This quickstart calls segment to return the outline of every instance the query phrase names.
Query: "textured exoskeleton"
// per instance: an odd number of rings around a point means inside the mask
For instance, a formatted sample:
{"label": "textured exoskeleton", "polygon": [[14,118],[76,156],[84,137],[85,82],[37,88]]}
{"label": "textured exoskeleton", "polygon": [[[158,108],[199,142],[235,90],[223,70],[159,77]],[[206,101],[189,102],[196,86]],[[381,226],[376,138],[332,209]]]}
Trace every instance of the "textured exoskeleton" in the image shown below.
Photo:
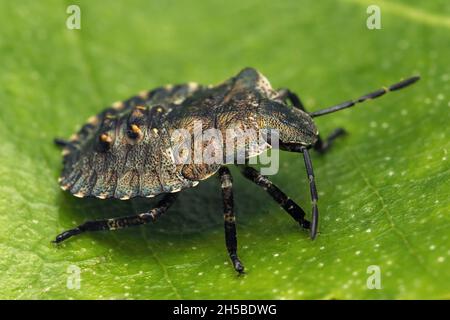
{"label": "textured exoskeleton", "polygon": [[[303,145],[313,145],[317,140],[317,130],[310,116],[305,112],[296,108],[288,108],[282,100],[286,98],[271,87],[266,78],[254,69],[247,68],[241,71],[238,75],[215,87],[198,85],[193,83],[159,88],[142,94],[124,102],[119,102],[91,119],[70,141],[64,148],[64,168],[60,182],[63,189],[68,190],[77,197],[92,196],[103,198],[127,199],[138,196],[151,197],[161,193],[176,192],[193,186],[217,172],[221,164],[195,164],[176,165],[172,154],[171,139],[174,130],[185,129],[193,134],[195,121],[201,122],[203,131],[213,128],[219,129],[226,136],[226,130],[236,128],[244,130],[253,129],[257,133],[262,129],[278,129],[281,141],[285,143],[299,143]],[[263,147],[256,152],[249,152],[247,156],[254,156],[264,151]]]}
{"label": "textured exoskeleton", "polygon": [[[256,156],[274,145],[274,141],[262,133],[274,130],[278,133],[280,149],[303,154],[312,200],[312,218],[311,223],[305,219],[305,211],[288,197],[269,180],[245,162],[241,165],[244,176],[265,189],[276,202],[304,228],[310,229],[311,237],[316,238],[318,222],[317,193],[311,160],[308,151],[309,147],[321,152],[328,150],[335,138],[345,133],[344,129],[337,129],[324,140],[321,139],[312,118],[347,108],[364,101],[382,96],[387,92],[403,88],[417,81],[419,77],[413,77],[346,102],[319,111],[308,113],[296,94],[286,89],[274,90],[267,79],[255,69],[247,68],[235,76],[216,86],[205,86],[193,83],[162,87],[142,93],[125,101],[116,103],[88,121],[69,141],[57,139],[56,143],[63,147],[64,166],[60,180],[61,187],[78,197],[94,196],[101,199],[114,198],[125,200],[135,197],[150,197],[165,194],[156,207],[147,212],[138,215],[86,222],[57,236],[55,242],[60,242],[74,235],[87,231],[112,230],[130,226],[139,225],[154,221],[170,207],[179,191],[192,187],[218,172],[222,188],[226,245],[235,270],[242,274],[244,268],[238,257],[231,174],[226,165],[237,162],[235,158],[222,157],[222,162],[199,162],[193,161],[179,162],[175,146],[182,145],[186,140],[193,141],[208,130],[215,129],[221,133],[221,139],[226,139],[229,130],[236,132],[255,132],[234,146],[233,154],[244,154],[245,159]],[[210,139],[201,142],[203,149],[216,146],[217,141]],[[189,146],[190,154],[195,154],[195,143]],[[181,128],[187,135],[177,135]],[[195,128],[201,123],[200,132]],[[228,150],[220,150],[225,156]],[[222,141],[223,149],[227,141]],[[265,137],[261,144],[260,137]]]}

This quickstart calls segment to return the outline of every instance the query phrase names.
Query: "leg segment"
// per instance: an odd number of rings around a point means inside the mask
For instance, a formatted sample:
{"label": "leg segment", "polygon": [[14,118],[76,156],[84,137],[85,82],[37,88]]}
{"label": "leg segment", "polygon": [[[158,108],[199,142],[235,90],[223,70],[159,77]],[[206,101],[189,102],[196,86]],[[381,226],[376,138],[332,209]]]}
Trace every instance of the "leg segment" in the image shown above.
{"label": "leg segment", "polygon": [[292,104],[294,107],[306,112],[306,111],[302,102],[298,95],[288,89],[281,89],[278,91],[282,100],[285,101],[288,99]]}
{"label": "leg segment", "polygon": [[268,192],[268,193],[286,212],[290,214],[292,218],[300,224],[303,228],[308,229],[310,226],[310,222],[304,219],[305,213],[303,209],[299,206],[285,194],[266,177],[261,175],[259,171],[249,166],[245,166],[242,171],[242,173],[245,177],[261,187]]}
{"label": "leg segment", "polygon": [[237,244],[236,227],[235,220],[233,199],[232,184],[232,177],[229,169],[225,167],[221,167],[219,170],[219,177],[221,184],[222,191],[224,212],[223,213],[224,220],[225,238],[226,246],[234,268],[239,274],[243,273],[244,267],[238,257],[237,252]]}
{"label": "leg segment", "polygon": [[342,128],[337,128],[324,140],[323,141],[319,135],[317,142],[313,147],[313,148],[320,153],[324,153],[328,151],[332,145],[333,141],[337,138],[346,134],[348,133]]}
{"label": "leg segment", "polygon": [[128,216],[108,219],[100,220],[88,221],[73,229],[68,230],[58,235],[53,242],[55,243],[59,243],[75,235],[88,231],[113,230],[120,229],[131,226],[135,226],[148,223],[148,222],[155,221],[173,204],[178,194],[170,193],[164,196],[160,201],[157,206],[148,212],[137,215]]}
{"label": "leg segment", "polygon": [[307,148],[303,147],[300,147],[300,150],[303,154],[305,166],[308,177],[310,188],[311,197],[312,203],[312,220],[310,230],[310,235],[312,239],[316,239],[315,238],[317,234],[318,222],[319,215],[317,206],[318,196],[316,187],[314,174],[312,164]]}
{"label": "leg segment", "polygon": [[69,141],[64,140],[59,138],[55,138],[54,141],[55,145],[59,146],[60,147],[64,147],[71,146],[71,142]]}

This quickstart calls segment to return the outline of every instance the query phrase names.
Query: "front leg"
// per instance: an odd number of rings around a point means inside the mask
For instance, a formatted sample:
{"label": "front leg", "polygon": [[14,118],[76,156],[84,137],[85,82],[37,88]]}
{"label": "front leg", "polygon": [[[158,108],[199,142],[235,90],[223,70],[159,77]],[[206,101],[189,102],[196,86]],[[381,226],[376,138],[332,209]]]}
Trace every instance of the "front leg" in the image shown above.
{"label": "front leg", "polygon": [[284,89],[284,88],[278,90],[279,98],[286,103],[287,99],[288,100],[292,103],[292,106],[306,112],[306,110],[301,100],[298,96],[298,95],[288,89]]}
{"label": "front leg", "polygon": [[311,239],[315,239],[317,235],[319,218],[319,214],[317,202],[318,202],[318,194],[316,186],[312,163],[311,159],[309,154],[308,147],[300,144],[281,144],[282,148],[290,152],[297,152],[303,154],[304,162],[309,184],[312,206],[312,216],[310,228],[310,235]]}
{"label": "front leg", "polygon": [[303,153],[305,167],[309,182],[310,191],[312,206],[312,217],[310,231],[310,237],[314,240],[317,234],[319,218],[319,213],[317,204],[318,200],[318,196],[312,164],[309,153],[307,148],[300,146],[299,151]]}
{"label": "front leg", "polygon": [[335,139],[341,136],[343,136],[347,134],[347,132],[342,128],[337,128],[324,140],[323,141],[319,135],[317,142],[313,147],[316,151],[322,154],[328,151],[332,145]]}
{"label": "front leg", "polygon": [[221,167],[219,170],[219,177],[221,184],[223,200],[223,206],[224,210],[223,212],[225,235],[225,241],[228,252],[234,268],[241,275],[244,271],[244,267],[238,257],[237,252],[237,243],[236,228],[234,211],[234,207],[232,185],[232,177],[230,172],[227,167]]}
{"label": "front leg", "polygon": [[242,170],[242,174],[248,179],[264,189],[293,219],[300,224],[300,226],[306,229],[310,229],[310,222],[305,219],[305,213],[303,209],[296,203],[291,199],[282,191],[266,177],[262,175],[259,171],[249,166],[245,166]]}

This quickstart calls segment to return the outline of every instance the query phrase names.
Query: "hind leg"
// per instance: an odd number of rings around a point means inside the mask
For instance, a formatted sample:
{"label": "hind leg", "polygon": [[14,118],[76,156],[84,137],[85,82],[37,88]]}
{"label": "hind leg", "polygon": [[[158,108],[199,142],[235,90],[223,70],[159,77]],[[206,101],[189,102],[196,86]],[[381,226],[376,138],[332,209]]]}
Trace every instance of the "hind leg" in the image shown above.
{"label": "hind leg", "polygon": [[163,213],[165,213],[174,202],[178,194],[170,193],[164,196],[157,205],[156,207],[147,212],[136,215],[114,218],[99,220],[87,221],[75,228],[65,231],[57,236],[53,242],[55,243],[59,243],[75,235],[89,231],[114,230],[125,228],[125,227],[136,226],[156,221]]}

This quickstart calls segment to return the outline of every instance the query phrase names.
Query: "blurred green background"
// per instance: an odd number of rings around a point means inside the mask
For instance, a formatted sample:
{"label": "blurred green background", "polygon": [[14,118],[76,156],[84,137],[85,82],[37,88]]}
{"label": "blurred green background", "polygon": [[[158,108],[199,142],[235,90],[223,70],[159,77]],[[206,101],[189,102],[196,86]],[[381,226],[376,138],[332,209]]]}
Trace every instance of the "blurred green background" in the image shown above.
{"label": "blurred green background", "polygon": [[[449,0],[245,1],[0,1],[0,297],[34,299],[260,299],[339,299],[450,298],[449,137],[450,80],[450,5]],[[167,83],[197,82],[215,84],[233,75],[246,66],[255,67],[268,77],[274,87],[288,87],[299,93],[310,111],[352,98],[416,73],[423,77],[415,86],[354,108],[316,120],[323,135],[340,126],[351,132],[325,156],[313,155],[320,198],[321,221],[319,238],[313,243],[263,191],[242,178],[233,167],[240,256],[248,271],[244,277],[237,277],[228,261],[223,236],[221,197],[216,177],[181,195],[178,203],[156,224],[116,232],[87,234],[56,247],[49,242],[56,234],[89,219],[137,213],[153,205],[145,200],[125,202],[75,198],[61,191],[56,181],[62,166],[60,152],[51,142],[55,136],[68,137],[88,118],[112,102]],[[309,192],[301,156],[282,153],[280,173],[271,179],[309,211]],[[73,3],[81,7],[81,30],[66,29],[67,7]],[[368,5],[380,5],[382,30],[369,30],[366,26]],[[366,285],[369,265],[380,266],[382,290],[369,290]],[[71,265],[81,269],[81,285],[79,290],[66,287]]]}

